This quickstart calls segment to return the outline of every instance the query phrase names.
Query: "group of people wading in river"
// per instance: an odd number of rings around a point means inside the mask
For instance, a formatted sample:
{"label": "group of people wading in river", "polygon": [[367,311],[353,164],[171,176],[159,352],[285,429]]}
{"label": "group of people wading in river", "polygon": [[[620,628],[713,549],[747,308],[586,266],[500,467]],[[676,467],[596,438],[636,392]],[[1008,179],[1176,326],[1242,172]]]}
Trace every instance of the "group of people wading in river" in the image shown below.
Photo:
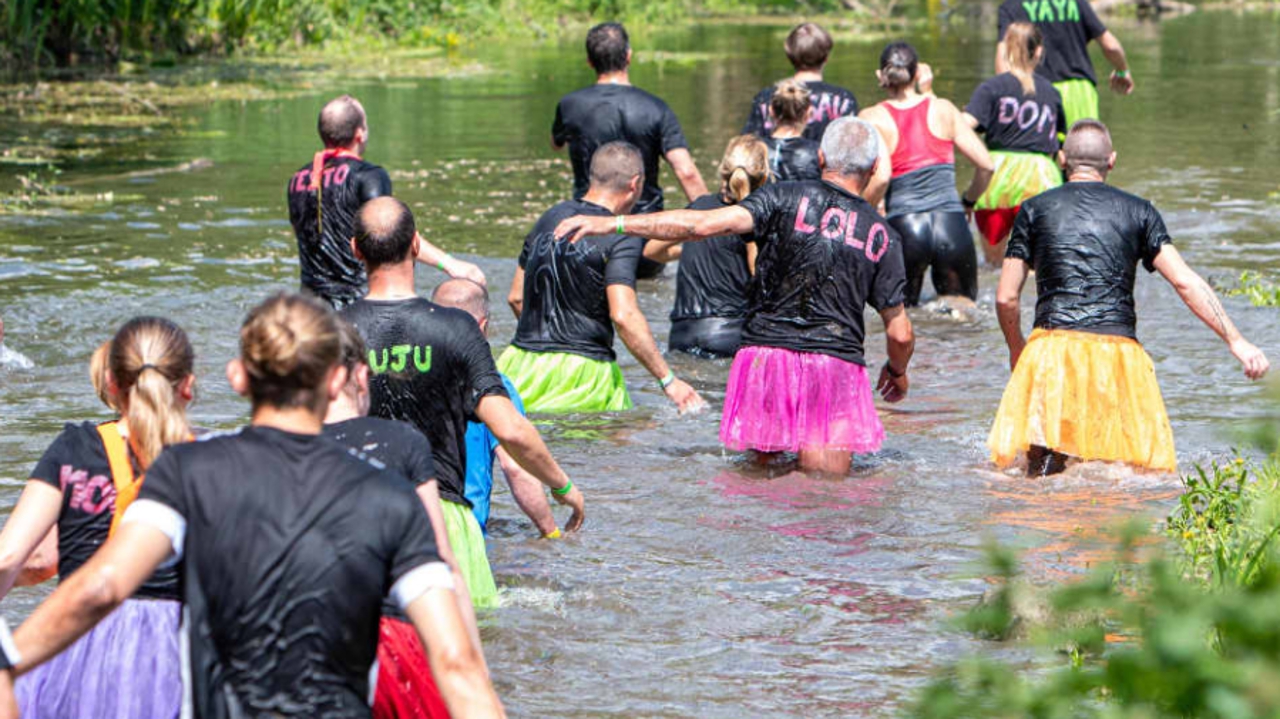
{"label": "group of people wading in river", "polygon": [[[475,611],[496,606],[498,593],[484,550],[495,459],[500,463],[517,504],[547,539],[561,536],[546,493],[573,510],[562,531],[582,526],[585,500],[524,414],[624,411],[633,405],[614,351],[614,333],[683,413],[706,405],[694,387],[675,377],[637,302],[637,282],[679,259],[669,349],[732,361],[719,435],[726,447],[763,456],[793,452],[803,469],[845,474],[854,453],[875,452],[885,438],[873,393],[892,403],[906,398],[915,339],[907,308],[919,304],[926,269],[938,295],[977,299],[977,253],[968,222],[976,217],[989,261],[1002,263],[996,306],[1013,370],[988,440],[993,460],[1003,468],[1024,457],[1030,476],[1059,472],[1069,459],[1119,462],[1168,472],[1176,467],[1172,435],[1151,361],[1135,338],[1134,284],[1138,265],[1161,274],[1256,380],[1268,371],[1267,358],[1236,331],[1212,289],[1183,262],[1153,204],[1105,184],[1117,158],[1107,128],[1096,118],[1096,92],[1085,44],[1096,39],[1115,68],[1110,85],[1124,95],[1133,89],[1123,50],[1085,1],[1002,5],[996,76],[979,86],[963,110],[931,93],[931,71],[905,42],[886,46],[876,75],[887,99],[860,112],[854,93],[823,81],[832,38],[814,23],[799,25],[785,41],[795,75],[759,92],[718,166],[719,187],[708,192],[674,114],[662,100],[630,84],[631,47],[621,24],[593,27],[585,45],[598,82],[564,97],[556,108],[551,142],[568,153],[575,179],[571,197],[546,211],[525,238],[507,301],[519,320],[515,336],[496,363],[486,338],[491,306],[481,270],[424,241],[384,169],[363,159],[369,126],[361,104],[346,95],[324,105],[317,124],[324,149],[289,179],[286,196],[299,247],[303,294],[277,294],[251,310],[240,329],[240,354],[225,367],[230,386],[251,402],[252,423],[233,433],[200,433],[186,415],[195,385],[195,351],[184,330],[162,317],[133,318],[94,354],[89,371],[97,394],[118,419],[67,425],[41,459],[0,536],[0,592],[60,575],[62,583],[14,634],[0,624],[0,716],[65,717],[486,717],[503,715],[480,644]],[[885,327],[887,360],[871,375],[865,367],[865,307],[876,309]],[[665,211],[659,161],[669,163],[691,205]],[[1019,298],[1032,269],[1038,285],[1034,331],[1024,337]],[[418,262],[450,274],[428,301],[415,293]],[[955,150],[976,167],[966,191],[956,191]]]}

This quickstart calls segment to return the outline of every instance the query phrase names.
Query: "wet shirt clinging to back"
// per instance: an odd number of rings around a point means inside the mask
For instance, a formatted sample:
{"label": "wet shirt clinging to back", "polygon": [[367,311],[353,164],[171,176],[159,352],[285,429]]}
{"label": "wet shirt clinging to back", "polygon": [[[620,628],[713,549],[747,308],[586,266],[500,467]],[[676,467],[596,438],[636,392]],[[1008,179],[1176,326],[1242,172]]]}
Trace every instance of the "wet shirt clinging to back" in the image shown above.
{"label": "wet shirt clinging to back", "polygon": [[1037,296],[1035,328],[1077,330],[1136,338],[1136,317],[1133,294],[1138,264],[1153,272],[1153,262],[1163,246],[1172,242],[1160,214],[1150,202],[1100,182],[1072,182],[1025,201],[1012,231],[1006,256],[1024,260],[1036,273]]}
{"label": "wet shirt clinging to back", "polygon": [[314,187],[312,163],[299,169],[290,179],[287,190],[290,219],[297,239],[302,287],[338,308],[362,297],[368,286],[364,265],[354,257],[350,247],[358,212],[364,203],[377,197],[392,195],[390,176],[381,166],[366,162],[353,154],[335,154],[324,162],[318,189]]}
{"label": "wet shirt clinging to back", "polygon": [[512,345],[531,352],[565,352],[603,361],[615,361],[614,331],[606,289],[609,285],[620,284],[635,288],[637,265],[643,253],[644,241],[637,237],[617,236],[587,237],[576,243],[555,240],[554,231],[561,220],[577,215],[612,216],[606,208],[581,200],[570,200],[558,204],[545,213],[526,237],[517,265],[525,270],[524,303]]}

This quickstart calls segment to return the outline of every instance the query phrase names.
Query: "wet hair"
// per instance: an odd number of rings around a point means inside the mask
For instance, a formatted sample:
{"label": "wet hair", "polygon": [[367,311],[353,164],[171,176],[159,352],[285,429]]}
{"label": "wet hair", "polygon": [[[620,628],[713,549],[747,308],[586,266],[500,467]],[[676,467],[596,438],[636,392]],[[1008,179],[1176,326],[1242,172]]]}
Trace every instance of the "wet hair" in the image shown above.
{"label": "wet hair", "polygon": [[844,176],[868,176],[880,155],[880,137],[878,131],[868,121],[846,115],[834,121],[825,129],[821,145],[821,150],[825,159],[825,169]]}
{"label": "wet hair", "polygon": [[114,408],[121,409],[129,431],[129,444],[141,469],[146,470],[165,446],[188,441],[190,430],[184,405],[180,402],[178,387],[194,373],[194,351],[186,333],[172,321],[158,317],[145,316],[132,319],[122,326],[111,341],[107,353],[107,363],[119,394]]}
{"label": "wet hair", "polygon": [[240,357],[248,377],[249,394],[254,410],[265,405],[282,409],[297,408],[322,409],[325,396],[324,384],[330,370],[339,363],[342,350],[338,319],[326,303],[310,295],[278,293],[252,309],[240,329]]}
{"label": "wet hair", "polygon": [[810,92],[804,83],[791,79],[786,79],[777,83],[770,104],[770,110],[775,119],[776,125],[802,125],[807,122],[810,109]]}
{"label": "wet hair", "polygon": [[340,316],[336,316],[340,349],[338,363],[349,371],[353,371],[359,366],[368,362],[368,356],[367,345],[356,327],[349,321]]}
{"label": "wet hair", "polygon": [[369,201],[362,205],[358,214],[355,230],[355,243],[369,272],[387,264],[399,264],[408,259],[416,232],[413,213],[402,201],[389,196],[382,196]]}
{"label": "wet hair", "polygon": [[633,145],[624,141],[612,141],[601,146],[592,154],[589,173],[591,187],[618,192],[626,191],[632,179],[638,176],[642,185],[646,176],[642,157],[639,150]]}
{"label": "wet hair", "polygon": [[449,279],[437,286],[433,292],[431,301],[439,305],[460,309],[468,313],[479,322],[488,319],[490,315],[490,299],[488,291],[484,286],[465,278]]}
{"label": "wet hair", "polygon": [[598,75],[626,69],[628,64],[629,37],[622,24],[615,22],[607,22],[591,27],[586,38],[586,48],[589,63]]}
{"label": "wet hair", "polygon": [[118,414],[120,413],[119,404],[109,391],[109,385],[107,376],[109,367],[109,358],[112,341],[107,339],[91,355],[89,370],[90,379],[95,393],[103,404]]}
{"label": "wet hair", "polygon": [[893,90],[911,85],[915,80],[919,61],[918,54],[910,44],[903,42],[895,42],[886,46],[881,55],[880,60],[881,79],[880,83],[882,88]]}
{"label": "wet hair", "polygon": [[829,57],[833,44],[830,34],[823,28],[817,24],[806,22],[794,28],[788,35],[784,45],[784,49],[788,58],[797,71],[820,69],[825,65]]}
{"label": "wet hair", "polygon": [[1109,171],[1110,156],[1113,152],[1113,145],[1109,131],[1105,124],[1095,119],[1081,119],[1072,125],[1067,135],[1063,148],[1068,176],[1077,169],[1089,169],[1104,175]]}
{"label": "wet hair", "polygon": [[1035,94],[1034,72],[1037,64],[1036,51],[1043,46],[1043,37],[1040,29],[1034,24],[1027,22],[1015,22],[1009,26],[1004,37],[1005,47],[1009,58],[1010,72],[1020,81],[1025,96],[1031,96]]}
{"label": "wet hair", "polygon": [[319,116],[317,126],[320,137],[326,148],[336,148],[347,147],[354,141],[357,131],[366,126],[366,115],[360,103],[349,95],[343,95],[326,103]]}
{"label": "wet hair", "polygon": [[735,136],[728,144],[719,166],[719,173],[722,181],[721,196],[724,202],[736,204],[765,183],[769,177],[768,147],[764,141],[754,134]]}

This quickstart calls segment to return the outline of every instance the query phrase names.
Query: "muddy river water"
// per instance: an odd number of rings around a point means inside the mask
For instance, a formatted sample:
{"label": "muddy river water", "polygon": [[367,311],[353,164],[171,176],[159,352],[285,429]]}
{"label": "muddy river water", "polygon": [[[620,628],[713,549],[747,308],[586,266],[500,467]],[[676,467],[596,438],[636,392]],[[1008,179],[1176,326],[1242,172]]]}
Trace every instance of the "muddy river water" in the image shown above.
{"label": "muddy river water", "polygon": [[[1099,557],[1107,528],[1129,515],[1159,517],[1179,491],[1176,477],[1139,476],[1105,467],[1079,467],[1060,479],[1040,483],[998,473],[985,457],[984,441],[1007,375],[1007,357],[992,306],[996,273],[984,270],[977,316],[960,322],[923,309],[912,314],[919,334],[911,397],[881,411],[889,436],[880,454],[858,458],[848,478],[833,480],[752,468],[718,446],[717,423],[729,365],[676,357],[673,366],[710,399],[713,412],[680,419],[644,371],[623,351],[621,362],[638,408],[625,414],[539,420],[552,449],[589,499],[586,531],[561,543],[539,542],[504,490],[496,499],[489,549],[505,605],[485,618],[484,639],[498,689],[513,716],[601,717],[884,716],[892,714],[936,665],[971,651],[991,649],[944,624],[983,592],[982,544],[992,537],[1025,549],[1028,572],[1043,579],[1066,578]],[[493,340],[499,350],[513,334],[514,321],[502,302],[524,233],[539,213],[570,192],[569,164],[547,146],[555,99],[591,80],[577,42],[475,48],[488,71],[447,79],[360,80],[285,100],[214,104],[194,110],[186,132],[142,135],[90,161],[67,164],[61,180],[125,198],[84,214],[0,218],[0,304],[8,349],[0,366],[0,506],[10,507],[36,460],[65,421],[104,417],[84,372],[91,349],[132,314],[164,313],[189,330],[198,350],[199,396],[192,415],[203,427],[231,427],[243,421],[248,407],[228,389],[220,368],[235,351],[237,327],[247,308],[273,290],[297,286],[297,258],[284,202],[285,181],[317,149],[313,118],[324,99],[343,90],[359,96],[371,115],[370,159],[387,167],[428,238],[479,263],[496,289]],[[1245,269],[1280,275],[1280,20],[1278,16],[1201,13],[1156,24],[1114,23],[1129,52],[1138,88],[1131,98],[1102,97],[1102,113],[1113,129],[1120,159],[1114,182],[1155,201],[1186,258],[1207,275],[1229,284]],[[705,24],[637,38],[633,82],[664,97],[677,113],[707,178],[757,89],[787,73],[780,27]],[[1158,277],[1139,274],[1139,335],[1152,355],[1171,414],[1182,466],[1230,455],[1242,425],[1271,409],[1263,388],[1246,382],[1226,350]],[[995,17],[979,15],[921,26],[909,35],[938,72],[936,91],[961,103],[991,71]],[[841,32],[827,79],[852,88],[865,106],[879,99],[872,72],[883,40]],[[1280,360],[1280,314],[1231,298],[1226,306],[1246,334]],[[641,303],[661,342],[674,292],[671,273],[640,285]],[[20,619],[49,591],[47,586],[14,591],[2,604],[6,616]],[[180,164],[201,156],[213,166],[187,173],[121,178],[123,172]],[[869,364],[885,356],[879,321],[870,317]],[[418,286],[428,293],[440,276],[424,268]],[[667,170],[668,206],[680,205],[674,179]]]}

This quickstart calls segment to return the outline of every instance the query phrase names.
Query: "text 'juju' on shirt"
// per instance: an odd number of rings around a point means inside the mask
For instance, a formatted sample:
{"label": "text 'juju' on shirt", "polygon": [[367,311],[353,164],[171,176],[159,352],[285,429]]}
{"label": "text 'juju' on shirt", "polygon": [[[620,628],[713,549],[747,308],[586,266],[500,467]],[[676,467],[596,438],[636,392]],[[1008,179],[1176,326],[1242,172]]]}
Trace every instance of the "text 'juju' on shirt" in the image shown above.
{"label": "text 'juju' on shirt", "polygon": [[591,158],[597,149],[608,142],[622,140],[634,145],[642,156],[645,173],[645,185],[632,213],[639,214],[661,211],[664,206],[663,191],[659,183],[660,159],[673,150],[686,149],[688,145],[676,116],[664,101],[649,93],[629,85],[599,84],[578,90],[563,97],[557,106],[552,132],[554,142],[558,145],[567,145],[574,174],[574,198],[581,198],[589,190],[589,171]]}
{"label": "text 'juju' on shirt", "polygon": [[370,717],[370,670],[376,655],[382,598],[390,593],[403,608],[430,590],[453,587],[450,571],[440,559],[429,520],[409,483],[322,436],[296,434],[265,427],[251,428],[169,448],[152,464],[138,498],[127,510],[124,522],[142,522],[163,532],[172,542],[175,557],[181,561],[190,700],[196,717],[219,718],[258,716],[319,717]]}
{"label": "text 'juju' on shirt", "polygon": [[1053,156],[1059,149],[1058,134],[1067,132],[1066,119],[1060,94],[1049,81],[1038,75],[1034,76],[1035,92],[1032,96],[1025,95],[1020,81],[1012,73],[1004,73],[984,82],[975,91],[964,110],[978,120],[979,125],[976,131],[984,134],[985,143],[990,150],[1035,153]]}
{"label": "text 'juju' on shirt", "polygon": [[365,266],[355,258],[350,246],[360,208],[367,201],[392,194],[391,180],[383,168],[356,158],[341,156],[326,161],[318,198],[316,190],[310,189],[312,167],[310,163],[296,172],[289,181],[287,195],[291,222],[298,242],[302,287],[338,307],[362,297],[368,287]]}
{"label": "text 'juju' on shirt", "polygon": [[[853,93],[847,89],[821,81],[804,82],[810,93],[810,112],[803,136],[811,140],[820,142],[827,126],[836,119],[846,116],[856,116],[859,111],[859,105]],[[770,85],[759,92],[753,99],[751,110],[740,134],[755,134],[765,138],[771,134],[775,127],[770,117],[769,110],[775,90],[774,86]]]}
{"label": "text 'juju' on shirt", "polygon": [[906,280],[900,237],[867,201],[825,181],[774,183],[754,192],[740,203],[754,218],[754,237],[759,246],[756,275],[742,346],[764,346],[824,354],[863,365],[864,306],[869,304],[877,311],[903,304]]}
{"label": "text 'juju' on shirt", "polygon": [[369,347],[371,416],[399,420],[412,424],[430,440],[441,499],[465,505],[465,438],[467,422],[476,419],[474,412],[482,397],[492,394],[507,397],[489,347],[474,317],[461,310],[438,306],[420,297],[401,300],[361,300],[345,308],[341,314],[357,328]]}
{"label": "text 'juju' on shirt", "polygon": [[1087,0],[1005,0],[998,10],[998,36],[1002,41],[1010,24],[1017,22],[1031,22],[1041,30],[1044,43],[1043,60],[1035,71],[1052,82],[1081,79],[1097,84],[1087,46],[1089,42],[1102,36],[1107,30]]}
{"label": "text 'juju' on shirt", "polygon": [[[108,538],[115,507],[116,491],[107,454],[96,423],[85,422],[80,424],[68,424],[44,453],[31,474],[31,478],[54,487],[62,493],[62,505],[57,522],[58,536],[58,564],[59,582],[64,581],[85,563]],[[180,599],[179,578],[176,568],[161,568],[140,587],[134,596],[175,600]],[[135,463],[135,477],[140,474]]]}
{"label": "text 'juju' on shirt", "polygon": [[1141,263],[1150,273],[1164,244],[1172,243],[1160,214],[1150,202],[1100,182],[1070,182],[1025,201],[1013,227],[1006,256],[1023,260],[1036,272],[1037,299],[1035,319],[1036,328],[1077,330],[1136,338],[1134,291],[1137,264]]}
{"label": "text 'juju' on shirt", "polygon": [[[709,318],[742,318],[746,316],[748,287],[751,279],[747,258],[747,244],[743,237],[736,235],[723,235],[696,242],[687,242],[682,245],[677,277],[676,296],[670,317],[673,321]],[[719,209],[726,205],[718,194],[708,194],[694,201],[688,209],[704,211]]]}
{"label": "text 'juju' on shirt", "polygon": [[562,220],[578,215],[613,216],[611,211],[582,199],[558,203],[543,215],[526,237],[518,264],[525,272],[523,307],[512,345],[531,352],[565,352],[603,361],[615,361],[614,329],[610,314],[606,287],[617,284],[635,287],[637,266],[643,254],[644,241],[638,237],[614,235],[585,237],[574,243],[555,239],[554,230]]}

